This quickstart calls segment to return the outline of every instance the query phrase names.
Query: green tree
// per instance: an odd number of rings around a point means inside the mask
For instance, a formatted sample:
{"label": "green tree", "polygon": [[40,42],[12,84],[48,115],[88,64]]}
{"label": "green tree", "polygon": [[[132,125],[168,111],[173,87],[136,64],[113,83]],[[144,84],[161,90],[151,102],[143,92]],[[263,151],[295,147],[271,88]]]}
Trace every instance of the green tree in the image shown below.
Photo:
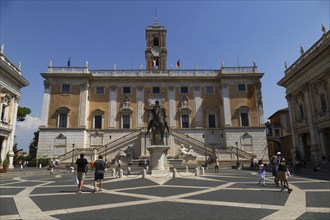
{"label": "green tree", "polygon": [[35,131],[37,132],[34,132],[34,137],[32,141],[29,146],[29,154],[32,158],[32,159],[36,158],[37,151],[38,147],[39,133],[39,131]]}
{"label": "green tree", "polygon": [[24,121],[26,116],[27,115],[31,113],[31,110],[30,109],[25,107],[20,107],[19,105],[17,113],[17,121]]}

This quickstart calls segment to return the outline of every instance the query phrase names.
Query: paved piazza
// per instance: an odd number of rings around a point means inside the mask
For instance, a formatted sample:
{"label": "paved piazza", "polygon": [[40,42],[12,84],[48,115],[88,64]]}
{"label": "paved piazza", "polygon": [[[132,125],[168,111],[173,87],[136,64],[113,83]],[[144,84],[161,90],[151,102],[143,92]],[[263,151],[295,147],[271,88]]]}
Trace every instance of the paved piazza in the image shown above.
{"label": "paved piazza", "polygon": [[[191,172],[179,172],[176,179],[172,175],[162,176],[148,176],[143,179],[141,175],[131,175],[120,178],[112,177],[110,171],[106,172],[103,192],[92,194],[93,174],[89,173],[86,178],[82,194],[76,194],[77,188],[73,181],[74,177],[72,173],[68,173],[63,170],[55,170],[55,175],[51,176],[44,170],[38,171],[36,167],[33,171],[24,171],[19,175],[1,174],[0,191],[0,219],[128,219],[141,219],[145,220],[174,219],[253,219],[330,219],[330,181],[298,176],[292,176],[290,181],[293,191],[290,195],[287,191],[280,192],[280,188],[276,187],[269,171],[266,176],[266,187],[257,185],[258,179],[256,171],[242,170],[222,170],[218,173],[212,173],[210,169],[204,175],[197,177]],[[29,172],[35,174],[29,176]]]}

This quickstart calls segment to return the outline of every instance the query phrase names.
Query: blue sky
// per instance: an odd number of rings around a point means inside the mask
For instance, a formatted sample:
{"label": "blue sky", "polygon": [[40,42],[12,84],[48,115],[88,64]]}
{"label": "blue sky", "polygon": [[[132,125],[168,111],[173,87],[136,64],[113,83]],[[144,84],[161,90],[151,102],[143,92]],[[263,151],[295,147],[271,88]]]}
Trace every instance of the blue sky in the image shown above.
{"label": "blue sky", "polygon": [[159,24],[167,28],[168,67],[176,63],[179,58],[181,69],[192,69],[197,65],[199,69],[219,69],[222,62],[227,66],[251,66],[255,61],[261,72],[266,73],[262,79],[262,88],[265,120],[279,109],[287,107],[284,88],[278,86],[277,82],[284,76],[284,60],[290,65],[300,56],[300,44],[307,50],[322,36],[321,23],[329,29],[329,0],[319,1],[168,1],[87,1],[59,1],[34,1],[0,0],[0,45],[5,44],[5,55],[14,63],[21,62],[23,75],[30,83],[28,87],[21,89],[22,95],[19,105],[30,108],[32,112],[25,122],[17,124],[15,141],[19,148],[27,149],[40,122],[43,93],[43,80],[39,73],[46,72],[49,61],[55,66],[65,66],[71,56],[71,66],[83,66],[88,60],[90,69],[112,69],[114,64],[120,69],[138,69],[141,64],[145,67],[144,53],[145,47],[145,27],[152,25],[156,12]]}

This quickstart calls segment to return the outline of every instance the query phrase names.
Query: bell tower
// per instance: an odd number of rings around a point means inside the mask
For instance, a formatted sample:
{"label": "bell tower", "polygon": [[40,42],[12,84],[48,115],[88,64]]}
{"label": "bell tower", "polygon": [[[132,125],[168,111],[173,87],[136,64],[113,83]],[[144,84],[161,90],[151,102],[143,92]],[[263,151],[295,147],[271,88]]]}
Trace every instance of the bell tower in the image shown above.
{"label": "bell tower", "polygon": [[155,18],[153,26],[147,26],[146,29],[146,48],[145,52],[146,66],[146,71],[148,72],[157,73],[166,72],[167,48],[166,50],[166,35],[167,29],[163,26],[158,26],[158,22],[157,18]]}

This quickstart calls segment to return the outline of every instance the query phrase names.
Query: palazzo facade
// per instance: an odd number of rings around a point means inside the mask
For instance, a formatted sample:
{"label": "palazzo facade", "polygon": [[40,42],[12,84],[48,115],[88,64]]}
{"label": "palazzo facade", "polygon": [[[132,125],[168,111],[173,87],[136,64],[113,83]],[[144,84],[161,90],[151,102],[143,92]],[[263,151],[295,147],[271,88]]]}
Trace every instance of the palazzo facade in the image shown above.
{"label": "palazzo facade", "polygon": [[8,152],[10,157],[10,164],[9,168],[13,168],[13,158],[14,154],[13,150],[15,133],[16,122],[18,106],[18,103],[20,99],[21,91],[20,93],[21,88],[28,86],[29,82],[23,77],[21,72],[20,63],[18,67],[11,62],[4,54],[4,45],[2,45],[0,52],[0,157],[3,162]]}
{"label": "palazzo facade", "polygon": [[293,148],[292,152],[294,160],[300,160],[310,162],[312,166],[316,166],[324,164],[326,160],[330,160],[330,31],[326,32],[323,25],[323,34],[319,40],[310,48],[306,52],[301,46],[301,56],[289,67],[285,71],[285,76],[277,84],[286,88],[286,95],[290,117],[291,129]]}
{"label": "palazzo facade", "polygon": [[171,132],[166,133],[166,145],[170,146],[167,158],[178,157],[182,146],[192,149],[196,155],[196,160],[204,160],[207,155],[217,155],[221,158],[231,160],[236,158],[245,159],[252,157],[268,159],[266,135],[261,90],[261,79],[264,73],[259,73],[256,65],[245,67],[223,67],[213,70],[201,70],[197,69],[183,70],[179,68],[167,67],[166,28],[158,25],[156,19],[153,25],[146,27],[145,69],[129,70],[117,70],[115,66],[110,70],[95,70],[89,69],[87,61],[82,67],[54,67],[50,61],[47,73],[40,73],[44,79],[44,94],[42,110],[42,123],[40,127],[39,142],[37,157],[58,157],[62,160],[74,161],[79,152],[84,152],[93,159],[99,154],[104,154],[106,158],[110,160],[122,153],[132,158],[148,157],[147,147],[151,144],[150,139],[152,135],[146,135],[146,129],[152,114],[145,111],[144,107],[149,108],[154,105],[157,99],[166,110],[167,122]]}

